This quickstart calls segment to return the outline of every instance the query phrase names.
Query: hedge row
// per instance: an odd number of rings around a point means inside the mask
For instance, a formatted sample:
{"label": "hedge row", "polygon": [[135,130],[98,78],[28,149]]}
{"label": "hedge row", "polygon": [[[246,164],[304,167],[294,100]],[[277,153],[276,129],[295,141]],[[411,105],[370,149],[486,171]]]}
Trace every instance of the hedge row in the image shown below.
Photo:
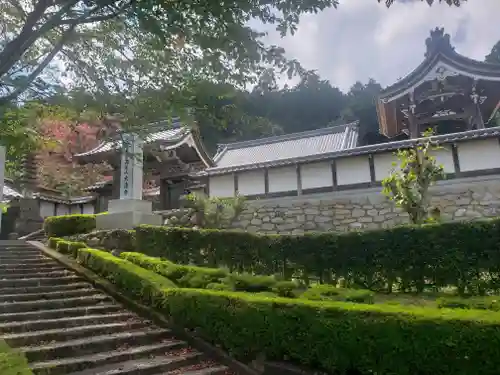
{"label": "hedge row", "polygon": [[86,248],[88,246],[83,242],[77,242],[67,241],[63,239],[56,237],[51,237],[48,241],[49,248],[53,249],[63,254],[70,255],[76,258],[78,250],[82,248]]}
{"label": "hedge row", "polygon": [[420,291],[455,285],[460,293],[482,294],[500,291],[500,219],[479,222],[438,224],[415,227],[399,227],[391,229],[340,234],[328,233],[312,233],[299,236],[285,235],[257,235],[246,232],[221,230],[199,230],[165,227],[141,226],[136,229],[137,251],[154,256],[165,257],[176,263],[203,265],[214,267],[226,266],[231,270],[243,271],[261,274],[281,274],[287,279],[292,276],[305,278],[317,277],[325,281],[345,281],[347,286],[355,284],[361,287],[379,291],[392,291],[395,287],[402,291]]}
{"label": "hedge row", "polygon": [[124,292],[147,304],[155,307],[178,324],[186,328],[197,329],[204,337],[221,346],[238,359],[251,360],[262,354],[269,360],[287,360],[340,375],[357,371],[361,374],[410,375],[496,375],[500,366],[500,316],[496,313],[467,310],[462,311],[410,308],[382,305],[361,305],[338,302],[319,302],[266,297],[244,293],[171,288],[171,281],[159,275],[105,252],[91,249],[81,249],[78,253],[79,262],[112,282]]}
{"label": "hedge row", "polygon": [[53,216],[45,219],[43,229],[47,236],[52,237],[61,237],[90,232],[96,228],[96,215],[86,214],[76,214],[72,215]]}
{"label": "hedge row", "polygon": [[135,264],[159,274],[173,281],[178,287],[219,290],[247,292],[254,293],[263,293],[273,296],[279,296],[291,298],[302,298],[316,300],[332,300],[365,303],[374,303],[374,293],[366,290],[355,290],[335,287],[331,285],[319,285],[309,288],[294,281],[286,281],[280,280],[273,276],[231,273],[224,269],[181,265],[168,261],[138,253],[125,252],[120,254],[121,257]]}

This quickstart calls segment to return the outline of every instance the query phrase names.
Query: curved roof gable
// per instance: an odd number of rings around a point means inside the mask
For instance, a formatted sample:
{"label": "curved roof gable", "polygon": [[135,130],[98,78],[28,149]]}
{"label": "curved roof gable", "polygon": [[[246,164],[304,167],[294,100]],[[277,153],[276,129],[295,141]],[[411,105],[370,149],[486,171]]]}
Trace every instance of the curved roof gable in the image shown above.
{"label": "curved roof gable", "polygon": [[495,64],[474,60],[458,54],[450,44],[450,38],[449,34],[445,34],[443,28],[437,28],[432,31],[430,36],[426,41],[427,51],[425,55],[425,60],[414,70],[408,75],[392,85],[382,90],[379,98],[383,102],[388,102],[404,96],[414,88],[427,81],[431,81],[436,79],[441,80],[445,79],[446,77],[458,75],[467,76],[476,79],[482,79],[492,81],[500,81],[500,64]]}
{"label": "curved roof gable", "polygon": [[[208,167],[214,164],[203,144],[198,131],[195,129],[190,129],[182,124],[178,118],[174,118],[172,122],[166,121],[161,121],[153,124],[149,124],[144,127],[145,131],[149,128],[152,130],[160,128],[161,130],[145,133],[144,140],[147,145],[156,142],[165,143],[169,144],[162,150],[174,149],[186,144],[191,147],[195,148],[204,164]],[[74,156],[84,162],[90,157],[105,157],[106,154],[120,150],[122,147],[122,141],[116,140],[103,142],[93,149]]]}

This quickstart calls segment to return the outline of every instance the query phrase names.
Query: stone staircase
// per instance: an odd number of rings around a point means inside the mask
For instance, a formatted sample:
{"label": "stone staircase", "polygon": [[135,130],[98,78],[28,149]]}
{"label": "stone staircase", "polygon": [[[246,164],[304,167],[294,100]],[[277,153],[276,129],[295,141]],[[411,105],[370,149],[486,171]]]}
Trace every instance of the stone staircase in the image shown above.
{"label": "stone staircase", "polygon": [[71,271],[67,270],[56,261],[44,256],[40,251],[23,242],[5,241],[0,243],[0,338],[5,340],[11,347],[17,348],[25,354],[35,375],[221,375],[237,375],[234,371],[209,359],[206,355],[188,346],[186,342],[176,339],[170,330],[161,328],[129,311],[99,290]]}

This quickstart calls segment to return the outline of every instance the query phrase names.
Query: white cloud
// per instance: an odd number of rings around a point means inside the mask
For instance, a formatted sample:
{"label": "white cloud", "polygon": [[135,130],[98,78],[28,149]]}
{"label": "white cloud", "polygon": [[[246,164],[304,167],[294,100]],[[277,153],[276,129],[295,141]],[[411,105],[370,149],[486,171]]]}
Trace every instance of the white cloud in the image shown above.
{"label": "white cloud", "polygon": [[297,58],[306,68],[317,70],[321,77],[328,79],[343,90],[347,90],[357,80],[365,82],[372,76],[383,85],[387,85],[410,72],[422,61],[425,50],[425,42],[430,30],[436,27],[444,27],[446,32],[451,35],[453,45],[459,53],[482,61],[496,42],[500,40],[500,28],[497,20],[500,13],[500,0],[480,0],[470,1],[459,8],[436,4],[431,7],[419,1],[413,2],[397,3],[389,9],[375,0],[341,0],[338,9],[330,9],[315,15],[306,15],[302,17],[298,32],[293,36],[288,36],[281,40],[277,32],[271,32],[267,38],[269,43],[278,44],[286,49],[288,57]]}

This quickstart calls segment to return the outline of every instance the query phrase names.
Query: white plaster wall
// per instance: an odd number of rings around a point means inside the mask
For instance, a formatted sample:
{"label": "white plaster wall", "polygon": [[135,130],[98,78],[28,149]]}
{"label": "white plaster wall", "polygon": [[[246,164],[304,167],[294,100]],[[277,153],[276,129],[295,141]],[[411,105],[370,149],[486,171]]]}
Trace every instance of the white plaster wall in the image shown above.
{"label": "white plaster wall", "polygon": [[315,163],[301,164],[301,179],[302,189],[308,189],[324,187],[333,185],[333,179],[332,175],[331,162],[321,162],[319,163]]}
{"label": "white plaster wall", "polygon": [[337,177],[337,185],[345,185],[362,183],[371,182],[369,163],[368,155],[363,155],[361,156],[349,157],[337,159],[336,163]]}
{"label": "white plaster wall", "polygon": [[56,209],[56,216],[65,215],[69,214],[70,212],[69,206],[65,204],[57,204]]}
{"label": "white plaster wall", "polygon": [[83,205],[83,214],[94,214],[95,212],[95,207],[93,203],[87,203]]}
{"label": "white plaster wall", "polygon": [[45,201],[40,201],[40,216],[43,218],[51,216],[54,216],[54,203]]}
{"label": "white plaster wall", "polygon": [[429,151],[431,156],[435,157],[437,164],[442,165],[445,173],[455,173],[455,169],[454,165],[452,149],[450,145],[444,145],[446,146],[441,146],[441,149]]}
{"label": "white plaster wall", "polygon": [[253,171],[241,172],[237,174],[238,182],[238,188],[239,194],[244,195],[252,195],[261,194],[265,193],[265,185],[264,170],[262,169]]}
{"label": "white plaster wall", "polygon": [[457,148],[460,167],[460,171],[464,172],[471,171],[498,168],[500,167],[500,145],[497,139],[488,139],[484,140],[477,140],[458,143]]}
{"label": "white plaster wall", "polygon": [[79,204],[69,205],[70,213],[71,214],[81,214],[81,206]]}
{"label": "white plaster wall", "polygon": [[374,156],[374,163],[375,175],[376,181],[381,181],[385,178],[389,176],[391,172],[395,167],[393,164],[395,162],[397,163],[396,168],[398,167],[398,159],[396,155],[392,152],[386,152],[388,153],[376,154]]}
{"label": "white plaster wall", "polygon": [[226,175],[214,176],[209,177],[209,193],[211,197],[230,197],[234,196],[234,177],[231,173]]}
{"label": "white plaster wall", "polygon": [[281,192],[297,190],[297,171],[295,166],[288,166],[290,167],[272,168],[268,170],[269,192]]}

